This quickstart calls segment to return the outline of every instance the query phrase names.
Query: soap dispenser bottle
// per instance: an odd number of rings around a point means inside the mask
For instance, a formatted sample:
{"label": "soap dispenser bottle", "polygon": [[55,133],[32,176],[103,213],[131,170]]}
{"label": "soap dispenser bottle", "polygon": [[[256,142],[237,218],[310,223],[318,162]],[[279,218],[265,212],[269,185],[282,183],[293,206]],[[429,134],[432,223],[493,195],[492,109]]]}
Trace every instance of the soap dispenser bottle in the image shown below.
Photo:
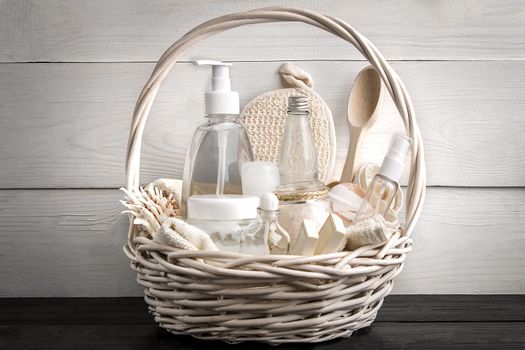
{"label": "soap dispenser bottle", "polygon": [[243,163],[254,160],[250,143],[245,128],[239,123],[239,96],[237,92],[231,91],[231,83],[229,74],[230,64],[218,61],[200,60],[194,63],[200,65],[208,65],[212,67],[211,90],[205,93],[205,110],[207,122],[196,129],[190,146],[188,150],[184,170],[181,204],[183,213],[185,213],[187,198],[193,195],[212,194],[220,196],[224,194],[242,194],[242,187],[240,170]]}

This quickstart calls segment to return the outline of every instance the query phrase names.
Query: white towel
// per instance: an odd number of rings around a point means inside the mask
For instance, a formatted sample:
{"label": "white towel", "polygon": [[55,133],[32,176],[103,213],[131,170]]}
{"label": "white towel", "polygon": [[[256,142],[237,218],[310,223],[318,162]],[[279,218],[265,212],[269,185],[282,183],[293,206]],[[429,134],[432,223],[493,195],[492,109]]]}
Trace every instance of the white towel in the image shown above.
{"label": "white towel", "polygon": [[218,250],[218,249],[211,239],[205,232],[194,226],[189,224],[178,218],[167,218],[158,230],[154,240],[159,243],[173,246],[177,248],[191,250]]}

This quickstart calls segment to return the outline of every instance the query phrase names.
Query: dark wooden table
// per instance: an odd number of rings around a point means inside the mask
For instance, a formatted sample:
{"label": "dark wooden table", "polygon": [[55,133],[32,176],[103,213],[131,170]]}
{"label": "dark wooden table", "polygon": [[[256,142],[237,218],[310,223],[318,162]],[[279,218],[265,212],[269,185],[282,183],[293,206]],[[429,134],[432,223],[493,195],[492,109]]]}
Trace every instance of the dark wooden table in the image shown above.
{"label": "dark wooden table", "polygon": [[446,296],[391,296],[387,298],[376,320],[371,327],[359,331],[349,338],[318,344],[287,345],[276,347],[254,343],[231,345],[221,342],[209,342],[197,340],[187,336],[174,336],[155,325],[142,298],[136,298],[0,299],[0,349],[188,349],[305,349],[345,350],[352,349],[525,349],[525,296],[478,296],[464,295]]}

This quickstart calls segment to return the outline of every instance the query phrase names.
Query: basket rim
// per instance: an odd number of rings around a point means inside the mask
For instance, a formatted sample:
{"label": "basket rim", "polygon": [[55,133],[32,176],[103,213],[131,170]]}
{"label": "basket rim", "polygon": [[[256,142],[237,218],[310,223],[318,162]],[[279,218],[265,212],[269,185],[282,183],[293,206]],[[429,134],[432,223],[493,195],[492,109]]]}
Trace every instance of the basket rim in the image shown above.
{"label": "basket rim", "polygon": [[308,257],[289,255],[261,255],[257,256],[223,251],[197,250],[185,250],[162,244],[145,237],[134,237],[133,242],[133,247],[125,246],[124,251],[131,261],[142,265],[147,268],[167,273],[180,271],[182,265],[184,269],[194,269],[196,276],[212,278],[218,276],[233,278],[267,279],[287,277],[330,280],[336,278],[342,278],[377,273],[388,267],[403,264],[407,253],[412,249],[412,240],[404,235],[398,230],[388,241],[380,244],[364,246],[356,250],[317,255]]}

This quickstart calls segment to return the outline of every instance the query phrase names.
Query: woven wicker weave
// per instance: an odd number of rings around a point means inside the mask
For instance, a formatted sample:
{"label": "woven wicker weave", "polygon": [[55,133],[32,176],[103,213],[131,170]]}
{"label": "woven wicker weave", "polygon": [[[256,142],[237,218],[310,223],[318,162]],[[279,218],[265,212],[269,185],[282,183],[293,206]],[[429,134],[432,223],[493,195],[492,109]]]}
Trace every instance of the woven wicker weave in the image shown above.
{"label": "woven wicker weave", "polygon": [[355,251],[309,257],[287,256],[252,256],[216,251],[186,251],[157,244],[147,238],[136,236],[134,226],[130,227],[128,242],[125,250],[137,275],[138,283],[144,287],[145,299],[160,326],[174,333],[182,333],[205,339],[220,339],[233,342],[253,340],[275,344],[290,342],[318,342],[351,335],[353,331],[368,326],[374,319],[385,297],[390,293],[395,276],[400,273],[411,244],[410,236],[422,208],[425,192],[425,171],[422,142],[409,95],[400,79],[371,43],[342,20],[307,10],[274,7],[227,15],[207,22],[193,29],[168,49],[160,59],[137,102],[130,132],[127,163],[128,190],[136,190],[139,184],[139,171],[141,140],[143,131],[150,109],[161,83],[182,53],[191,46],[206,38],[225,30],[253,23],[288,21],[303,22],[327,31],[354,45],[379,72],[398,109],[408,134],[413,140],[411,151],[411,168],[406,197],[406,221],[404,226],[382,245],[362,247]]}

